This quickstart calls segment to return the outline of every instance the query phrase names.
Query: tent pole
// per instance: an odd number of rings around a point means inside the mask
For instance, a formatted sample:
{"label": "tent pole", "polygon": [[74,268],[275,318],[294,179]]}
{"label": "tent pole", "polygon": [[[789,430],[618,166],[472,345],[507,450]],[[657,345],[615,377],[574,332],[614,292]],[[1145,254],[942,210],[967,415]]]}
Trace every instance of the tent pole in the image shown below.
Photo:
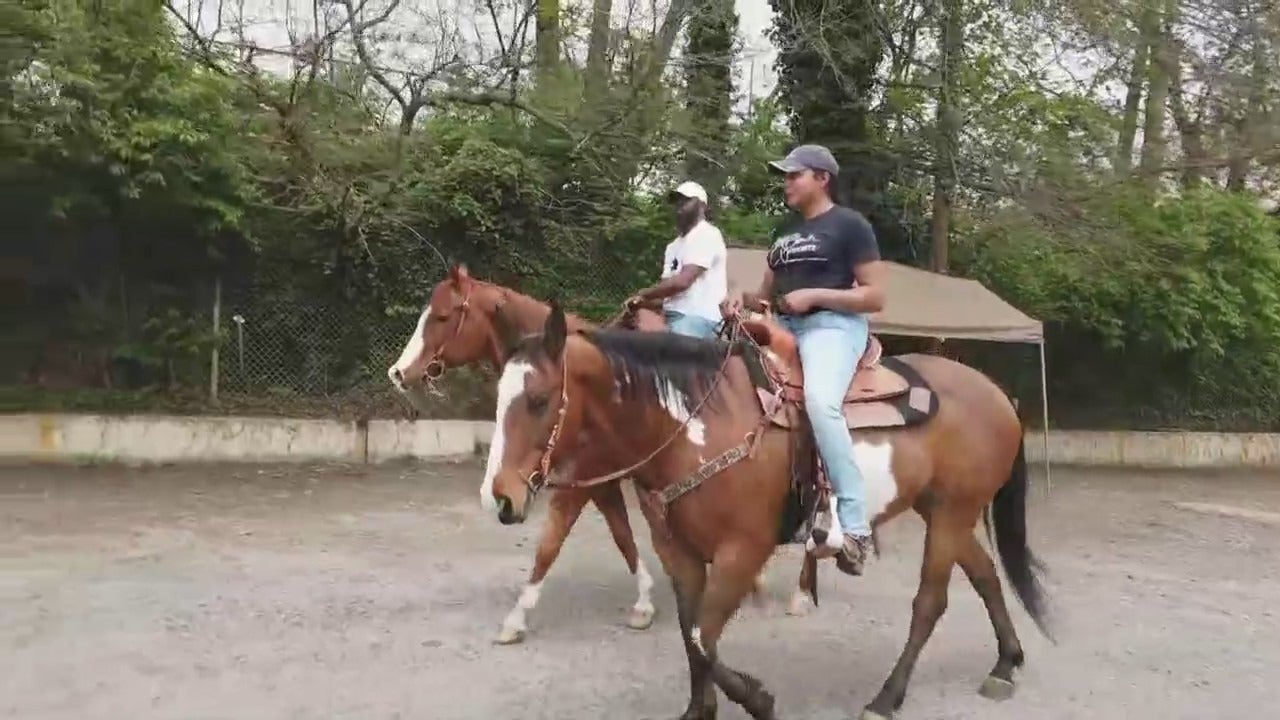
{"label": "tent pole", "polygon": [[1042,389],[1042,399],[1043,425],[1042,432],[1047,489],[1047,493],[1051,493],[1052,487],[1050,469],[1049,446],[1049,416],[1047,386],[1046,353],[1044,338],[1039,341],[1040,366]]}

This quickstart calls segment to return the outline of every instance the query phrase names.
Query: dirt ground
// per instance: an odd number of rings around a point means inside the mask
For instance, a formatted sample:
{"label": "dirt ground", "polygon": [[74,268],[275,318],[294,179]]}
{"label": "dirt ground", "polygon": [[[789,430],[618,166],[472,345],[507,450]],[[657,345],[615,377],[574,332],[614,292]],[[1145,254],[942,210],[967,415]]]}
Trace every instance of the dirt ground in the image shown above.
{"label": "dirt ground", "polygon": [[[426,720],[672,718],[684,710],[688,685],[669,585],[658,577],[656,623],[645,632],[622,626],[636,589],[599,516],[588,510],[548,579],[523,646],[496,646],[491,641],[524,582],[541,516],[518,528],[503,528],[478,507],[476,465],[397,465],[378,467],[235,465],[146,469],[24,467],[0,469],[0,713],[19,718],[422,718]],[[1280,705],[1280,481],[1258,475],[1141,475],[1059,470],[1050,496],[1037,477],[1030,526],[1032,542],[1048,565],[1058,645],[1039,635],[1019,606],[1014,616],[1029,659],[1014,699],[996,705],[975,692],[995,658],[994,638],[980,602],[957,570],[947,612],[921,658],[900,717],[907,720],[1135,718],[1264,718]],[[793,720],[855,718],[886,677],[905,640],[921,547],[920,522],[909,516],[884,530],[885,556],[856,581],[823,564],[822,606],[805,618],[787,617],[782,609],[799,567],[795,549],[782,550],[769,567],[773,607],[746,607],[729,627],[721,651],[726,661],[760,677],[778,698],[781,717]],[[649,565],[657,571],[643,520],[633,509],[632,520]],[[747,717],[722,697],[720,718]]]}

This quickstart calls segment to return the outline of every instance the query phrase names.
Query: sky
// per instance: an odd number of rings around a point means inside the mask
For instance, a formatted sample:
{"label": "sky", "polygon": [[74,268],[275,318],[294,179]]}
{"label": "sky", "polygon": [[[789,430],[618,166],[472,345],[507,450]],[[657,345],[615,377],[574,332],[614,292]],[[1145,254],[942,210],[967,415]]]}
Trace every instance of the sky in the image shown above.
{"label": "sky", "polygon": [[[316,27],[312,0],[171,0],[170,4],[182,12],[207,37],[225,41],[234,39],[226,27],[238,18],[243,18],[247,37],[262,48],[288,50],[290,32],[304,36]],[[402,51],[386,52],[380,62],[390,67],[411,65],[431,54],[430,46],[439,43],[440,27],[452,27],[474,47],[478,36],[491,47],[496,47],[496,35],[482,0],[403,0],[400,7],[382,27],[405,35]],[[777,50],[766,36],[773,14],[767,0],[736,0],[742,51],[738,64],[739,86],[745,104],[746,96],[762,97],[772,91],[776,78],[772,65]],[[668,0],[614,0],[614,26],[644,23],[650,24],[664,11]],[[562,0],[562,9],[589,14],[590,0]],[[366,14],[375,14],[387,6],[388,0],[367,0]],[[265,59],[264,66],[287,67],[287,59],[278,58],[273,62]],[[333,2],[338,18],[345,14],[340,2]],[[509,8],[504,16],[504,30],[511,25]],[[394,41],[383,41],[378,46],[385,48],[395,45]],[[500,0],[499,5],[511,6],[513,2]],[[218,27],[219,15],[223,20],[223,30]]]}

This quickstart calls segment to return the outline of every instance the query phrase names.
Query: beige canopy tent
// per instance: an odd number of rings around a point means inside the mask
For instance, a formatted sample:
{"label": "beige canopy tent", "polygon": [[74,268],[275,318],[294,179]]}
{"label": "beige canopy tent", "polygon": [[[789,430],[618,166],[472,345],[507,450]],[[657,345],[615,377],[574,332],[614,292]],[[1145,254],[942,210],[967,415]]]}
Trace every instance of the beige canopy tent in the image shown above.
{"label": "beige canopy tent", "polygon": [[[1043,327],[1041,322],[1028,316],[1006,302],[977,281],[934,273],[895,263],[889,262],[888,299],[885,310],[871,316],[872,331],[879,334],[903,336],[985,340],[999,342],[1035,344],[1039,345],[1044,429],[1048,429],[1048,406]],[[727,273],[730,289],[756,289],[767,266],[765,248],[730,247],[728,251]],[[1045,432],[1045,462],[1048,475],[1047,432]]]}

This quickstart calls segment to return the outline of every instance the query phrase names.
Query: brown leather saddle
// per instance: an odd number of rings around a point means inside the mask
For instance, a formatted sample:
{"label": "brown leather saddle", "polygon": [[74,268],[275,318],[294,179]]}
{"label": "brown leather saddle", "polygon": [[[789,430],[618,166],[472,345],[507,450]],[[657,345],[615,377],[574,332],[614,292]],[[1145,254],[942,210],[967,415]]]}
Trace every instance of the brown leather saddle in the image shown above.
{"label": "brown leather saddle", "polygon": [[[937,411],[937,396],[924,379],[910,366],[894,357],[883,358],[883,348],[878,338],[872,335],[843,399],[843,412],[849,429],[904,427],[919,424],[931,418]],[[757,395],[772,424],[784,428],[794,428],[804,419],[800,416],[804,402],[804,378],[796,337],[773,318],[766,316],[742,321],[742,329],[763,351],[765,371],[774,383],[774,389],[757,388]]]}

